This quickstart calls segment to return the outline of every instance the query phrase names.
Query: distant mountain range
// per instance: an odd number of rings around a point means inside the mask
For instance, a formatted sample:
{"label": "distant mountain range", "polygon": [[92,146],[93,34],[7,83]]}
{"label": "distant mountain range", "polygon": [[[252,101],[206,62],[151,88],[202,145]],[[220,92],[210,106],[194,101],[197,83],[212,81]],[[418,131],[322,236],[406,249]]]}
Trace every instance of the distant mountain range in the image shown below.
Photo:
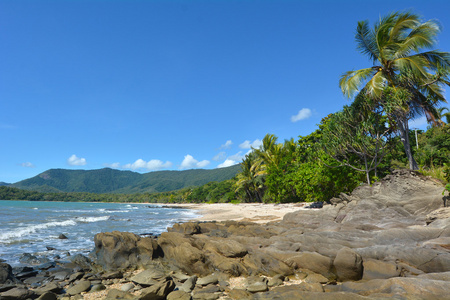
{"label": "distant mountain range", "polygon": [[208,170],[202,169],[198,169],[179,171],[158,171],[141,174],[136,172],[128,171],[123,171],[107,168],[95,170],[82,170],[50,169],[34,177],[12,184],[4,184],[11,187],[42,192],[78,192],[101,193],[119,193],[128,194],[135,193],[172,191],[192,186],[200,186],[212,181],[223,181],[233,178],[240,170],[240,165],[231,166],[231,167]]}
{"label": "distant mountain range", "polygon": [[0,186],[9,186],[10,184],[9,183],[1,182],[0,181]]}

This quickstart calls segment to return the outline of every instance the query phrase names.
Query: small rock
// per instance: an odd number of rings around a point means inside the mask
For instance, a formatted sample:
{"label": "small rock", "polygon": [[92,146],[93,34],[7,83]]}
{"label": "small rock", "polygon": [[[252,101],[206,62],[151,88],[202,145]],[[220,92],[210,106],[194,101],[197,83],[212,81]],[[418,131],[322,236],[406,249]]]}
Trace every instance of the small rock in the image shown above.
{"label": "small rock", "polygon": [[244,290],[240,289],[232,289],[228,292],[228,296],[232,299],[237,300],[248,300],[253,298],[252,294]]}
{"label": "small rock", "polygon": [[94,284],[90,290],[91,292],[95,292],[105,290],[106,288],[106,286],[102,284],[95,284],[95,286]]}
{"label": "small rock", "polygon": [[88,290],[91,286],[91,285],[90,281],[86,280],[82,280],[72,287],[68,289],[67,289],[66,293],[70,295],[74,295],[79,294]]}
{"label": "small rock", "polygon": [[150,270],[145,270],[134,276],[130,279],[133,282],[139,284],[143,286],[150,286],[156,284],[159,279],[165,278],[165,273],[161,271],[152,269],[148,269]]}
{"label": "small rock", "polygon": [[136,286],[132,283],[128,283],[124,284],[121,288],[121,291],[127,292],[134,288]]}
{"label": "small rock", "polygon": [[195,274],[194,276],[192,276],[183,283],[179,289],[185,292],[190,293],[194,288],[198,278],[197,277]]}
{"label": "small rock", "polygon": [[140,300],[161,299],[165,299],[169,293],[173,291],[175,288],[175,284],[171,278],[166,278],[166,279],[155,284],[149,287],[142,290],[141,289],[141,294],[138,299]]}
{"label": "small rock", "polygon": [[325,277],[323,275],[319,274],[311,273],[313,274],[309,274],[304,280],[305,282],[310,283],[322,283],[324,284],[328,282],[329,280]]}
{"label": "small rock", "polygon": [[81,279],[84,275],[84,272],[77,272],[75,273],[70,275],[68,280],[70,281],[68,282],[73,282],[73,281]]}
{"label": "small rock", "polygon": [[112,290],[109,290],[105,299],[105,300],[122,299],[120,300],[127,299],[135,299],[135,296],[129,293],[115,289],[110,289]]}
{"label": "small rock", "polygon": [[0,293],[0,299],[19,299],[17,300],[24,299],[33,298],[35,297],[35,293],[32,291],[25,288],[16,287],[4,292]]}
{"label": "small rock", "polygon": [[191,295],[190,294],[185,292],[181,290],[175,290],[177,291],[172,291],[172,292],[168,294],[166,299],[169,300],[189,300],[191,299]]}
{"label": "small rock", "polygon": [[252,292],[250,293],[264,292],[268,290],[268,288],[267,283],[263,282],[256,282],[247,286],[247,291]]}
{"label": "small rock", "polygon": [[37,300],[57,300],[57,295],[51,292],[46,292],[36,299]]}
{"label": "small rock", "polygon": [[219,280],[217,276],[213,274],[202,278],[199,278],[196,283],[197,285],[204,286],[211,284],[217,284]]}
{"label": "small rock", "polygon": [[103,280],[104,279],[112,279],[123,278],[123,273],[120,271],[114,271],[112,272],[106,273],[101,276]]}

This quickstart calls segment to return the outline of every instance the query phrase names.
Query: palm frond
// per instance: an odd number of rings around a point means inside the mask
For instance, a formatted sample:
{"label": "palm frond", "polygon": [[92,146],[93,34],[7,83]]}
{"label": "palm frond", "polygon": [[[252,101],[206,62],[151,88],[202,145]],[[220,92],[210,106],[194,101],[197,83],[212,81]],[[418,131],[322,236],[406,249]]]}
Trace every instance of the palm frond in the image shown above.
{"label": "palm frond", "polygon": [[430,66],[429,62],[421,55],[412,55],[414,56],[402,57],[394,60],[392,63],[396,70],[397,70],[401,73],[411,72],[415,79],[419,79],[420,78],[425,79],[431,76],[427,71]]}
{"label": "palm frond", "polygon": [[420,56],[427,60],[433,67],[437,69],[441,69],[441,73],[445,74],[450,72],[450,54],[449,52],[445,52],[434,50],[432,51],[424,52],[417,54],[416,55],[416,56]]}
{"label": "palm frond", "polygon": [[403,12],[405,13],[400,13],[396,15],[395,21],[392,21],[392,27],[390,31],[390,37],[389,42],[395,43],[404,38],[407,32],[408,32],[413,28],[417,27],[420,23],[419,16],[410,12]]}
{"label": "palm frond", "polygon": [[379,98],[387,84],[387,81],[381,70],[374,74],[374,75],[371,79],[366,85],[366,87],[368,94],[375,97],[375,98]]}
{"label": "palm frond", "polygon": [[369,27],[368,21],[359,21],[358,24],[355,36],[355,39],[357,44],[357,48],[363,55],[368,55],[370,59],[374,62],[378,59],[379,53],[374,35],[371,31]]}
{"label": "palm frond", "polygon": [[358,92],[361,85],[370,77],[378,71],[377,67],[362,69],[355,71],[349,71],[343,74],[340,79],[339,85],[343,93],[346,97],[351,98],[354,94]]}
{"label": "palm frond", "polygon": [[439,26],[436,22],[432,21],[428,21],[420,25],[413,29],[405,39],[398,43],[399,47],[395,54],[396,58],[408,56],[413,52],[418,52],[424,48],[431,48],[437,42],[436,37],[440,30]]}

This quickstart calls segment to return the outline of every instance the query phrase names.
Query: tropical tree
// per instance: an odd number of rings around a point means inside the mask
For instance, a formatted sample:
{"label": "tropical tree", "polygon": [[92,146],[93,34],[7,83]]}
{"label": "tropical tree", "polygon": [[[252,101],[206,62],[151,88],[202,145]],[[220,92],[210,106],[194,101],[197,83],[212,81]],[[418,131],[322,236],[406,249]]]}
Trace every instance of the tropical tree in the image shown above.
{"label": "tropical tree", "polygon": [[262,202],[263,193],[264,189],[264,172],[262,172],[262,167],[263,161],[253,152],[247,154],[241,163],[241,172],[236,175],[237,180],[235,184],[237,194],[243,190],[246,199],[250,202]]}
{"label": "tropical tree", "polygon": [[408,12],[402,13],[396,12],[388,15],[378,21],[372,30],[367,20],[358,22],[356,37],[357,49],[363,54],[368,56],[373,63],[372,67],[344,73],[341,77],[339,84],[344,95],[350,98],[359,93],[364,93],[372,99],[377,101],[383,106],[392,126],[399,131],[408,160],[410,169],[419,169],[410,149],[408,120],[422,115],[426,115],[428,122],[433,122],[437,116],[436,106],[445,101],[443,85],[450,85],[448,78],[450,71],[450,53],[436,50],[421,52],[420,51],[434,47],[440,28],[439,24],[435,21],[422,22],[418,15]]}
{"label": "tropical tree", "polygon": [[325,152],[340,164],[336,167],[347,166],[361,172],[365,172],[367,183],[370,184],[370,173],[374,170],[374,174],[377,178],[377,169],[389,149],[391,136],[391,132],[390,128],[386,126],[386,118],[383,117],[381,107],[375,108],[368,106],[360,94],[359,96],[351,106],[345,106],[343,110],[332,115],[327,121],[327,125],[324,129],[322,134],[321,145]]}

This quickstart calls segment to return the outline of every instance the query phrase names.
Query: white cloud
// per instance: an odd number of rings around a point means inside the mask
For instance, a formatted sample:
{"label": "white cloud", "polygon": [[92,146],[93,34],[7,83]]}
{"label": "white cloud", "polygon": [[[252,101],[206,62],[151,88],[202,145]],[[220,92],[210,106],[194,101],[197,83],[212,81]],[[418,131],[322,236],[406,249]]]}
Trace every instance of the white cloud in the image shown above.
{"label": "white cloud", "polygon": [[308,108],[302,108],[298,113],[298,114],[291,117],[291,121],[294,122],[296,122],[302,120],[307,119],[312,115],[312,111]]}
{"label": "white cloud", "polygon": [[227,140],[225,144],[221,145],[220,149],[229,149],[233,143],[231,140]]}
{"label": "white cloud", "polygon": [[164,162],[160,160],[154,159],[147,162],[142,159],[138,159],[133,163],[126,164],[122,166],[122,168],[127,169],[137,170],[138,169],[145,169],[149,171],[154,171],[163,169],[168,168],[172,166],[172,163],[169,161]]}
{"label": "white cloud", "polygon": [[256,139],[256,140],[252,142],[247,140],[240,144],[239,147],[242,149],[249,149],[253,148],[257,149],[258,148],[262,145],[262,141],[258,139]]}
{"label": "white cloud", "polygon": [[226,159],[223,163],[218,165],[217,168],[223,168],[235,165],[239,163],[240,162],[230,159]]}
{"label": "white cloud", "polygon": [[81,158],[77,157],[75,154],[73,155],[67,159],[67,164],[73,166],[82,166],[87,164],[85,163],[87,163],[85,158]]}
{"label": "white cloud", "polygon": [[221,152],[219,153],[211,159],[215,161],[220,161],[225,159],[226,158],[226,154],[225,152]]}
{"label": "white cloud", "polygon": [[203,168],[210,164],[210,163],[208,160],[198,161],[192,156],[188,154],[188,155],[185,156],[180,166],[180,169],[186,169],[199,168]]}
{"label": "white cloud", "polygon": [[21,163],[20,166],[29,168],[33,168],[36,166],[30,162],[23,162],[25,163]]}
{"label": "white cloud", "polygon": [[[227,159],[229,160],[238,161],[242,161],[244,159],[245,155],[242,154],[242,151],[239,151],[239,152],[233,155],[228,157]],[[248,151],[251,152],[251,151],[252,150]]]}

